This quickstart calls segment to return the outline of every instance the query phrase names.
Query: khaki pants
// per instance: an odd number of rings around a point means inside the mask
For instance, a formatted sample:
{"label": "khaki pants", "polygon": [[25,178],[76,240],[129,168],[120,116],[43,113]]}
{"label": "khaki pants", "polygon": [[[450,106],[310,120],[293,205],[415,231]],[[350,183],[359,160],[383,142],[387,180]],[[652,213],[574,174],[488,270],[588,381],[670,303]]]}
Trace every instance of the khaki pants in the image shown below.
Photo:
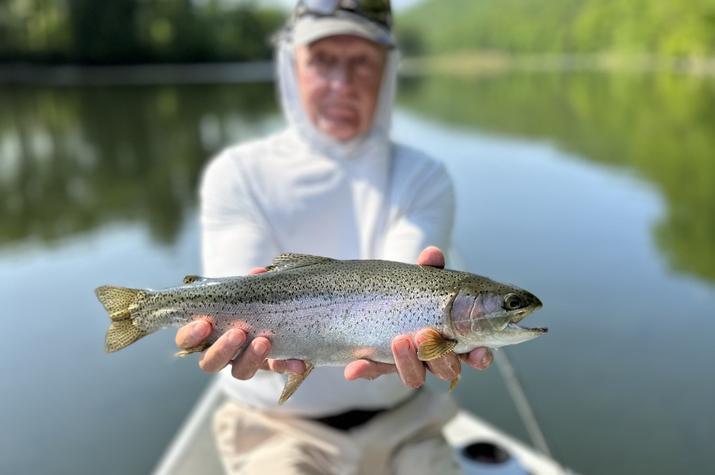
{"label": "khaki pants", "polygon": [[428,474],[462,474],[451,449],[442,435],[442,426],[456,414],[456,405],[448,395],[433,393],[425,389],[397,408],[377,416],[367,423],[349,431],[339,431],[313,421],[269,413],[245,407],[231,401],[224,403],[214,414],[213,427],[218,449],[226,473],[232,475],[333,474],[337,475]]}

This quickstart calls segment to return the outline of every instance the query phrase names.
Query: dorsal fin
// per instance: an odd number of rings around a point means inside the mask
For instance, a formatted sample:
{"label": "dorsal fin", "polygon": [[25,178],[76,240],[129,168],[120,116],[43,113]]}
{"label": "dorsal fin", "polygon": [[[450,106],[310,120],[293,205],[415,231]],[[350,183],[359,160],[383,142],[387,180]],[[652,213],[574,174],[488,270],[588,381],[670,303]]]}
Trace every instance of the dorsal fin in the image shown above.
{"label": "dorsal fin", "polygon": [[187,285],[192,284],[198,282],[210,280],[208,278],[196,275],[186,275],[183,279],[182,284]]}
{"label": "dorsal fin", "polygon": [[290,269],[334,261],[334,259],[318,256],[294,253],[283,253],[274,258],[272,264],[266,267],[268,271],[273,271]]}

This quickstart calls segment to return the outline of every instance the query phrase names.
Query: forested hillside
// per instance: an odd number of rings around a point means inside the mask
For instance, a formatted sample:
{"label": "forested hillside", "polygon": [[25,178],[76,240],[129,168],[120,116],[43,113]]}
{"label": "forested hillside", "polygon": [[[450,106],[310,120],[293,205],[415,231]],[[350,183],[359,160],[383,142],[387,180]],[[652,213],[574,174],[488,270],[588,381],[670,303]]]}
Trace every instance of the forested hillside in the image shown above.
{"label": "forested hillside", "polygon": [[21,61],[96,64],[119,64],[167,62],[245,61],[270,59],[272,52],[269,38],[282,24],[286,12],[267,7],[261,0],[234,2],[215,0],[194,1],[188,0],[0,0],[0,61]]}
{"label": "forested hillside", "polygon": [[715,56],[715,0],[425,0],[399,17],[398,27],[408,54],[453,52],[467,50],[495,50],[512,53],[600,53],[645,54],[682,57]]}

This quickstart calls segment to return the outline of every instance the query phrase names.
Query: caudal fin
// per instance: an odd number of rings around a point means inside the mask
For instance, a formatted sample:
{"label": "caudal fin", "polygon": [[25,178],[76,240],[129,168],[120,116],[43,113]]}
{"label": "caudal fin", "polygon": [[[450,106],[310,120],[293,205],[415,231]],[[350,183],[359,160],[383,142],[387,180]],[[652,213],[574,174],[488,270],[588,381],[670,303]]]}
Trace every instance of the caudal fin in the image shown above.
{"label": "caudal fin", "polygon": [[135,310],[139,302],[145,297],[146,293],[142,290],[111,286],[101,286],[96,289],[95,293],[100,302],[102,303],[109,315],[111,323],[106,335],[105,342],[105,350],[108,352],[115,352],[128,346],[149,333],[140,329],[134,325],[132,311]]}

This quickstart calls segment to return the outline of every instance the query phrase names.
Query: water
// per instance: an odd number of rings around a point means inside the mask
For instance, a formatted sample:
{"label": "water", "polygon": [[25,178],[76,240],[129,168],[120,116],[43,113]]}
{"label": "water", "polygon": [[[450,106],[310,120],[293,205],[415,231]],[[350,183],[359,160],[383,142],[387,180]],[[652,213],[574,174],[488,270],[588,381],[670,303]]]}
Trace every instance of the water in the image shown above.
{"label": "water", "polygon": [[[532,289],[546,304],[531,323],[551,327],[546,337],[508,350],[556,459],[585,473],[699,473],[707,470],[715,429],[715,379],[712,375],[715,292],[715,123],[713,80],[681,76],[517,73],[466,79],[426,78],[404,82],[395,121],[395,136],[445,161],[455,180],[458,203],[456,242],[471,270]],[[101,347],[107,321],[91,290],[98,284],[109,282],[155,287],[169,286],[199,269],[195,187],[202,164],[224,144],[275,131],[281,124],[270,85],[98,88],[0,88],[0,297],[6,341],[0,350],[2,405],[0,409],[0,473],[144,473],[150,470],[208,380],[191,361],[174,359],[173,332],[159,333],[128,351],[106,356]],[[528,440],[495,368],[482,372],[466,372],[456,394],[463,405],[523,440]]]}

